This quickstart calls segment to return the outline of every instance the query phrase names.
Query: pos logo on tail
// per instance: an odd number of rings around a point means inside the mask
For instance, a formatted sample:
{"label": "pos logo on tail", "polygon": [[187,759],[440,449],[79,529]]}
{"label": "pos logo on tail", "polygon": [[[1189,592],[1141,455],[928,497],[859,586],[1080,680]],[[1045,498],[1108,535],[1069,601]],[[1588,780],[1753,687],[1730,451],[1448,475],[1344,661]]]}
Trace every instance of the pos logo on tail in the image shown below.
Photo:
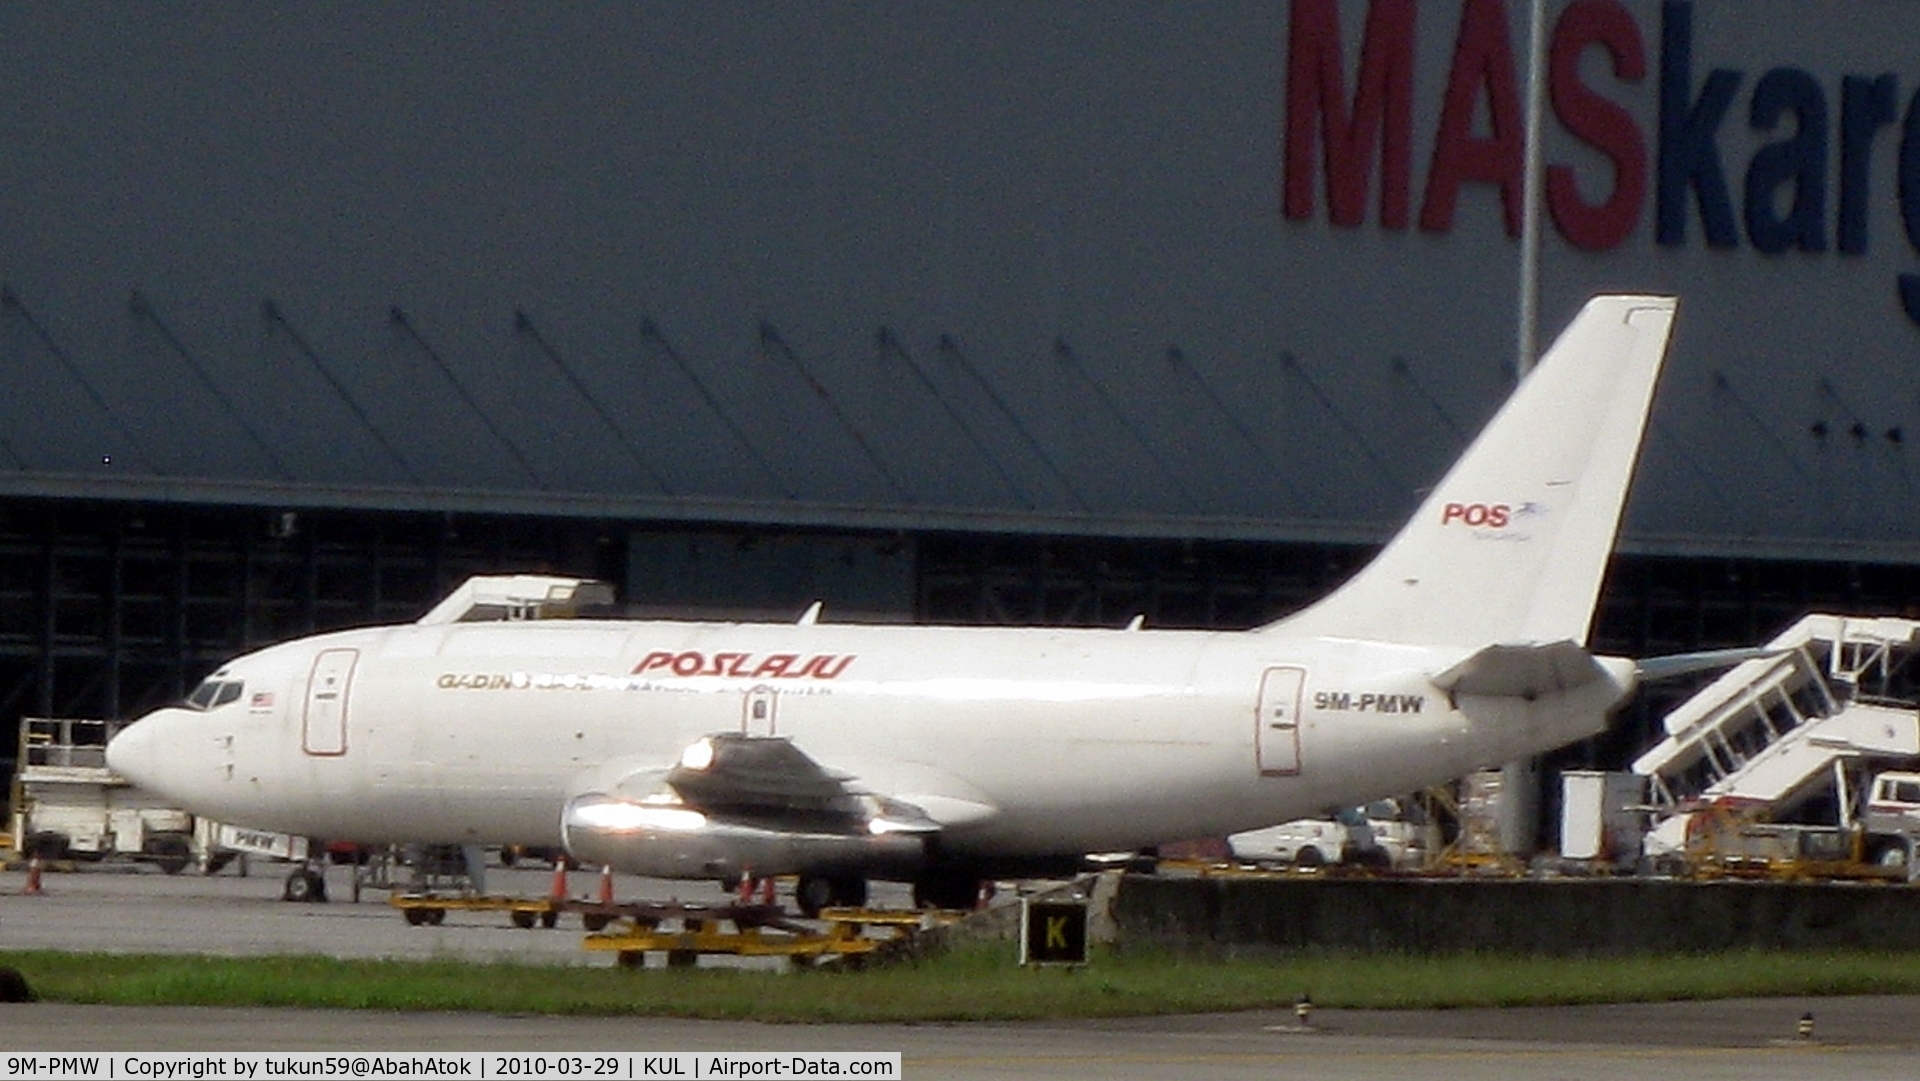
{"label": "pos logo on tail", "polygon": [[1461,524],[1471,527],[1504,528],[1509,525],[1512,517],[1512,508],[1507,504],[1470,503],[1450,502],[1443,506],[1441,523],[1443,527],[1455,524]]}

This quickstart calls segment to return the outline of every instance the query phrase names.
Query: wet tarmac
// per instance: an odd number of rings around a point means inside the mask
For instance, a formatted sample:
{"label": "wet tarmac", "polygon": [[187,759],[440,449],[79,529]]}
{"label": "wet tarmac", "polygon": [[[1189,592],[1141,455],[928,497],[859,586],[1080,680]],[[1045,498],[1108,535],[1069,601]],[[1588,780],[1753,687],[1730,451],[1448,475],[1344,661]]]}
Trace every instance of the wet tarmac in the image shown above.
{"label": "wet tarmac", "polygon": [[[0,1046],[40,1050],[853,1050],[901,1051],[908,1078],[1227,1079],[1289,1077],[1390,1081],[1443,1076],[1489,1081],[1584,1078],[1732,1079],[1775,1078],[1813,1081],[1920,1077],[1920,998],[1866,997],[1452,1011],[1318,1011],[1309,1031],[1279,1011],[1097,1021],[859,1026],[270,1009],[132,1008],[38,1003],[0,1006]],[[454,913],[439,927],[408,926],[378,892],[352,904],[344,869],[335,869],[329,905],[281,902],[281,867],[246,877],[109,873],[47,874],[41,896],[24,896],[24,874],[0,871],[0,947],[244,955],[310,953],[347,957],[509,959],[568,965],[611,965],[611,957],[583,950],[577,924],[551,930],[514,928],[504,913]],[[715,885],[618,880],[618,894],[717,904],[727,896]],[[539,896],[547,890],[549,871],[490,871],[489,890]],[[1816,1017],[1812,1040],[1797,1037],[1798,1020],[1809,1011]],[[587,896],[597,883],[575,875],[569,892]]]}

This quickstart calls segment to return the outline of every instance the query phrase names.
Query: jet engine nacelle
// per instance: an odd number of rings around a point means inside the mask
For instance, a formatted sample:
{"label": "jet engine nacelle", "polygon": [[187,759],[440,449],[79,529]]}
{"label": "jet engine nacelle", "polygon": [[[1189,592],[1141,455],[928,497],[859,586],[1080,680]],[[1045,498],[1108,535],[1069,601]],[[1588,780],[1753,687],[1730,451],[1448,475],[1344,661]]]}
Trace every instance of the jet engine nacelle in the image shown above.
{"label": "jet engine nacelle", "polygon": [[706,878],[731,884],[744,876],[763,878],[786,874],[910,877],[927,863],[926,832],[897,830],[882,817],[856,822],[838,821],[808,828],[713,815],[677,803],[630,799],[589,792],[570,800],[562,817],[562,834],[568,853],[587,864],[604,864],[623,872],[662,878]]}

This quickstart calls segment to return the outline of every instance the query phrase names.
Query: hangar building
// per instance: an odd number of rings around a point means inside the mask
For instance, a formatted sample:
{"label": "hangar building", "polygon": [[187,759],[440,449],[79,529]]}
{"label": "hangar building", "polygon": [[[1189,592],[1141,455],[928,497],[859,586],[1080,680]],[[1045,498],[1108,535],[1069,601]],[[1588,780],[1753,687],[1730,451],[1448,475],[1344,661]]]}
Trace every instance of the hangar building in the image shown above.
{"label": "hangar building", "polygon": [[[1515,372],[1529,5],[1498,0],[1299,0],[911,5],[663,0],[647,4],[10,5],[0,9],[0,367],[0,715],[128,716],[179,694],[222,658],[261,642],[344,624],[411,618],[470,572],[542,568],[611,578],[636,609],[789,616],[819,597],[832,618],[1245,627],[1277,616],[1341,579],[1382,541],[1508,390]],[[1920,8],[1902,0],[1812,6],[1789,0],[1552,0],[1546,5],[1540,337],[1547,340],[1595,290],[1672,291],[1683,298],[1679,328],[1599,625],[1603,647],[1641,654],[1761,641],[1806,610],[1902,611],[1920,558],[1913,438],[1920,442]],[[1648,740],[1648,708],[1574,757],[1614,766]]]}

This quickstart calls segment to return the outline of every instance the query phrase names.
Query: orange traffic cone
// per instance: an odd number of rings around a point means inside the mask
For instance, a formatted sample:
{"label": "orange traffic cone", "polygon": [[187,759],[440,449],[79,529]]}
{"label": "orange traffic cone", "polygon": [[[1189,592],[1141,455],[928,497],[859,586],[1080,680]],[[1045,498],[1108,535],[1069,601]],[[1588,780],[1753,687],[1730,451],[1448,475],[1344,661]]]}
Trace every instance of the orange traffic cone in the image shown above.
{"label": "orange traffic cone", "polygon": [[29,860],[27,879],[22,892],[25,895],[43,895],[42,878],[43,867],[41,858],[36,855]]}
{"label": "orange traffic cone", "polygon": [[761,904],[771,906],[775,903],[776,884],[773,878],[766,878],[761,880]]}
{"label": "orange traffic cone", "polygon": [[610,905],[614,900],[614,894],[612,872],[610,865],[603,865],[600,881],[597,901],[601,904]]}
{"label": "orange traffic cone", "polygon": [[553,902],[561,902],[568,899],[568,887],[566,861],[563,857],[555,861],[552,876],[549,897]]}
{"label": "orange traffic cone", "polygon": [[752,902],[756,881],[753,877],[750,870],[743,870],[736,887],[737,903],[744,905]]}

